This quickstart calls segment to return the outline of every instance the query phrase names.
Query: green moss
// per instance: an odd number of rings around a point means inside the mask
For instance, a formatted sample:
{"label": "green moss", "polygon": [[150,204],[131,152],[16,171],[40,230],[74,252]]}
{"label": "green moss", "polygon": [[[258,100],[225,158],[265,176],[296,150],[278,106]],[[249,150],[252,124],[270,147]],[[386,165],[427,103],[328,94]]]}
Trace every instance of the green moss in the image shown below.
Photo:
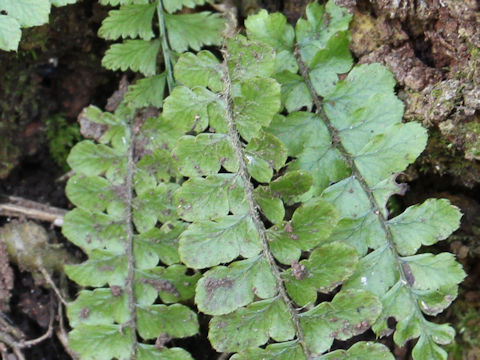
{"label": "green moss", "polygon": [[442,95],[442,91],[441,87],[437,87],[432,90],[431,94],[434,98],[438,98]]}
{"label": "green moss", "polygon": [[61,114],[57,114],[47,119],[46,124],[46,134],[50,153],[52,157],[65,172],[69,169],[66,159],[73,145],[81,139],[81,136],[78,124],[68,124],[65,118]]}
{"label": "green moss", "polygon": [[36,55],[36,49],[42,52],[47,51],[47,43],[49,40],[49,25],[47,24],[42,26],[23,29],[22,35],[22,39],[19,45],[20,54],[25,55],[31,54],[35,59]]}
{"label": "green moss", "polygon": [[457,331],[457,338],[455,343],[450,345],[448,348],[449,353],[452,359],[458,360],[465,359],[476,359],[471,355],[480,353],[480,314],[479,309],[464,301],[457,301],[454,305],[452,309],[456,319],[454,323]]}
{"label": "green moss", "polygon": [[27,130],[29,125],[45,117],[49,109],[43,102],[44,97],[39,80],[35,73],[36,62],[30,52],[21,51],[17,53],[11,53],[0,52],[0,64],[2,68],[0,75],[0,169],[0,179],[5,178],[16,164],[21,155],[32,153],[42,139],[38,136],[28,137]]}
{"label": "green moss", "polygon": [[476,161],[470,161],[465,158],[463,152],[455,147],[453,143],[446,138],[442,134],[438,129],[432,128],[429,131],[429,140],[426,149],[416,163],[416,168],[420,173],[429,174],[448,175],[456,178],[458,182],[468,187],[474,187],[480,180],[480,163]]}
{"label": "green moss", "polygon": [[480,140],[479,142],[480,134],[480,125],[477,121],[473,121],[462,125],[463,129],[465,141],[464,146],[465,158],[469,160],[480,160]]}
{"label": "green moss", "polygon": [[5,178],[13,168],[16,164],[16,162],[20,152],[17,146],[13,145],[6,137],[2,136],[2,131],[0,131],[0,137],[2,140],[0,143],[0,179]]}

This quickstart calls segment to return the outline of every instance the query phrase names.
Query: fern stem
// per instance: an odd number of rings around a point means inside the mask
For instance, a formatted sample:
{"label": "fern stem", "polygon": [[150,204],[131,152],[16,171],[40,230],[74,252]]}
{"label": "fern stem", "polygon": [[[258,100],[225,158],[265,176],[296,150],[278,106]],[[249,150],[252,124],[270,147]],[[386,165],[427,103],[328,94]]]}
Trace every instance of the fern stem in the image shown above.
{"label": "fern stem", "polygon": [[222,95],[226,105],[226,114],[228,125],[228,133],[235,151],[239,164],[239,173],[244,185],[244,189],[249,207],[249,213],[261,240],[263,254],[266,259],[275,278],[277,290],[287,307],[295,327],[298,341],[302,348],[307,360],[311,358],[310,352],[307,347],[302,329],[300,323],[299,316],[288,295],[275,260],[269,248],[268,241],[266,234],[266,229],[259,215],[258,208],[253,196],[254,190],[247,168],[245,160],[244,148],[237,130],[235,124],[233,108],[233,100],[231,96],[231,81],[229,76],[227,63],[228,59],[228,53],[223,50],[224,58],[224,63],[222,64],[223,72],[223,80],[225,87]]}
{"label": "fern stem", "polygon": [[423,315],[416,300],[413,296],[409,280],[402,265],[403,263],[396,248],[388,222],[375,198],[373,193],[363,176],[357,167],[351,154],[345,148],[341,142],[338,130],[332,124],[323,109],[323,103],[321,98],[316,92],[310,79],[309,69],[302,60],[300,52],[296,45],[294,52],[296,60],[299,66],[299,71],[305,82],[308,88],[316,109],[315,113],[320,116],[322,120],[326,125],[331,137],[333,145],[337,148],[352,171],[353,178],[356,178],[368,198],[373,211],[378,218],[387,240],[388,245],[393,254],[395,260],[395,264],[399,273],[402,284],[410,289],[409,294],[416,306],[416,312]]}
{"label": "fern stem", "polygon": [[157,13],[159,24],[159,29],[162,45],[162,51],[164,60],[167,82],[168,88],[170,94],[175,86],[173,75],[173,69],[170,57],[170,48],[167,37],[167,32],[166,28],[164,15],[163,0],[158,0],[157,7]]}
{"label": "fern stem", "polygon": [[138,346],[138,343],[136,333],[137,326],[136,311],[136,300],[134,294],[134,280],[135,262],[133,250],[133,245],[134,235],[132,210],[133,202],[133,178],[135,169],[134,154],[135,134],[132,132],[128,151],[127,172],[125,180],[126,196],[126,214],[125,218],[126,226],[126,237],[125,252],[128,263],[128,267],[127,276],[125,282],[125,289],[128,299],[128,307],[130,315],[130,319],[128,325],[132,331],[132,345],[130,359],[135,360]]}

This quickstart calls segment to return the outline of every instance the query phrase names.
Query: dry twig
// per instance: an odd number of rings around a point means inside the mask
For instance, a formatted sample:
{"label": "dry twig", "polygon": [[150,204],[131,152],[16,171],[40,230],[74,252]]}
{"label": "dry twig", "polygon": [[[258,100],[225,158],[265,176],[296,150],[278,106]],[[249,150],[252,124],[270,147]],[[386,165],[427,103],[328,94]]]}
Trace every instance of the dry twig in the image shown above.
{"label": "dry twig", "polygon": [[46,205],[18,197],[10,196],[6,196],[8,202],[4,203],[0,203],[0,216],[17,217],[21,217],[50,222],[55,226],[62,226],[64,217],[67,211],[66,210]]}

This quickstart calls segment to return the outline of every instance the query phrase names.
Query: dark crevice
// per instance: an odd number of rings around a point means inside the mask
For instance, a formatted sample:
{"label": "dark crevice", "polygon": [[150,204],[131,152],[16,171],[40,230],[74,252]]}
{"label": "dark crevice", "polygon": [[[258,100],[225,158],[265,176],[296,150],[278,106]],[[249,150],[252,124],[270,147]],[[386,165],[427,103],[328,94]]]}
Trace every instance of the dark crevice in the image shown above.
{"label": "dark crevice", "polygon": [[429,67],[435,68],[435,62],[434,57],[432,51],[432,44],[430,40],[426,40],[424,36],[418,36],[412,40],[413,49],[416,57]]}

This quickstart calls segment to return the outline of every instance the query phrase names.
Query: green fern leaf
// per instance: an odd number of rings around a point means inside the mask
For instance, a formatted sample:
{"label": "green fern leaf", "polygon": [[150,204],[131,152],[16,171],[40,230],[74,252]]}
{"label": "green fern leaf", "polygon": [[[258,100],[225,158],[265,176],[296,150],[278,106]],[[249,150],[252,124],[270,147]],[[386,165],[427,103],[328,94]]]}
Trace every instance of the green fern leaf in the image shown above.
{"label": "green fern leaf", "polygon": [[[174,90],[175,83],[173,78],[172,59],[173,52],[182,52],[190,48],[198,51],[204,45],[219,45],[222,39],[220,34],[224,27],[224,19],[217,14],[208,12],[181,14],[171,14],[184,6],[193,8],[197,5],[202,5],[207,1],[201,0],[167,1],[162,0],[100,0],[101,4],[114,6],[121,5],[119,9],[110,11],[99,30],[99,35],[107,39],[129,38],[134,39],[121,44],[114,44],[106,53],[102,61],[103,66],[112,70],[124,70],[129,69],[142,72],[146,77],[156,74],[156,58],[161,46],[165,69],[165,76],[170,93]],[[146,106],[153,104],[160,108],[163,95],[163,79],[157,78],[150,84],[149,80],[140,81],[132,90],[128,92],[129,106],[135,108]],[[150,92],[143,87],[154,85],[156,91],[152,91],[149,96],[145,95]],[[158,29],[159,39],[151,41],[155,36],[153,29]]]}
{"label": "green fern leaf", "polygon": [[220,64],[217,58],[211,53],[207,51],[201,51],[195,55],[192,53],[187,53],[179,59],[176,65],[177,73],[177,80],[181,83],[191,88],[198,86],[208,87],[213,91],[220,92],[222,89],[223,84],[221,80],[221,73],[218,68]]}
{"label": "green fern leaf", "polygon": [[316,353],[322,353],[329,349],[333,342],[334,338],[341,340],[346,340],[356,335],[363,333],[377,318],[382,309],[382,305],[378,298],[370,293],[362,290],[347,290],[337,294],[331,302],[325,302],[320,304],[311,310],[301,314],[300,321],[305,333],[306,344]]}
{"label": "green fern leaf", "polygon": [[288,204],[294,201],[295,197],[303,194],[309,191],[313,183],[313,178],[309,172],[301,171],[292,171],[287,173],[271,182],[269,186],[272,192],[282,197],[284,201]]}
{"label": "green fern leaf", "polygon": [[110,215],[99,213],[92,213],[88,211],[77,208],[66,214],[65,225],[61,228],[65,235],[71,242],[80,247],[88,254],[95,249],[102,247],[108,251],[119,254],[123,252],[124,245],[122,239],[125,229],[124,225],[116,222],[114,217]]}
{"label": "green fern leaf", "polygon": [[160,359],[165,360],[194,360],[189,353],[183,349],[179,348],[167,348],[165,347],[161,349],[157,348],[160,346],[140,344],[137,359],[140,360],[156,360]]}
{"label": "green fern leaf", "polygon": [[199,51],[203,45],[220,45],[222,40],[220,34],[224,27],[224,20],[217,14],[213,14],[209,12],[203,12],[192,14],[181,14],[177,15],[165,14],[165,22],[167,29],[169,42],[172,49],[178,52],[185,52],[190,48],[194,50]]}
{"label": "green fern leaf", "polygon": [[[225,40],[229,50],[228,57],[228,61],[227,65],[232,77],[231,78],[231,82],[244,81],[260,77],[266,79],[271,77],[274,70],[275,62],[275,53],[271,47],[266,47],[262,44],[249,42],[244,36],[239,36],[234,39]],[[246,46],[251,47],[251,51],[246,52],[244,51]]]}
{"label": "green fern leaf", "polygon": [[8,51],[12,50],[16,50],[20,41],[21,35],[20,24],[17,19],[11,16],[5,15],[0,15],[0,49]]}
{"label": "green fern leaf", "polygon": [[284,205],[281,199],[266,186],[258,186],[254,191],[254,199],[261,209],[266,218],[274,224],[280,224],[283,220],[285,216],[285,210]]}
{"label": "green fern leaf", "polygon": [[67,5],[76,3],[78,1],[76,0],[50,0],[50,3],[55,6],[58,7]]}
{"label": "green fern leaf", "polygon": [[192,336],[198,332],[198,324],[196,320],[196,315],[187,307],[179,304],[175,304],[170,306],[162,305],[139,306],[137,309],[138,323],[138,331],[140,336],[145,339],[155,339],[162,333],[166,333],[166,336],[178,338]]}
{"label": "green fern leaf", "polygon": [[144,40],[149,40],[153,38],[154,34],[152,30],[152,22],[155,10],[155,3],[143,5],[129,5],[121,6],[119,10],[113,10],[109,12],[108,17],[103,20],[102,25],[98,31],[98,35],[103,38],[110,40],[115,40],[119,38],[134,38],[139,37]]}
{"label": "green fern leaf", "polygon": [[176,146],[173,151],[173,156],[176,161],[178,170],[182,175],[192,177],[210,175],[214,175],[220,170],[221,165],[228,171],[235,172],[238,168],[238,161],[234,155],[234,149],[227,136],[222,134],[201,134],[196,137],[186,135],[180,138],[177,142]]}
{"label": "green fern leaf", "polygon": [[144,150],[148,152],[150,151],[154,152],[157,151],[164,161],[161,162],[165,165],[164,171],[172,177],[175,177],[178,171],[170,166],[172,159],[168,150],[173,148],[177,139],[182,136],[185,132],[181,123],[179,124],[168,121],[165,117],[165,113],[162,113],[160,116],[147,119],[138,135],[139,142],[144,145]]}
{"label": "green fern leaf", "polygon": [[[138,71],[147,76],[128,88],[115,114],[105,113],[94,107],[87,108],[81,115],[82,125],[95,141],[80,142],[72,151],[68,160],[76,174],[67,184],[67,193],[76,208],[65,217],[64,233],[87,254],[88,260],[83,263],[65,267],[69,277],[80,285],[97,289],[85,290],[67,307],[73,329],[69,336],[71,347],[82,359],[155,359],[159,358],[176,360],[193,359],[182,349],[166,347],[172,338],[193,336],[199,329],[196,314],[186,306],[177,303],[193,299],[195,286],[201,275],[198,271],[190,274],[185,266],[179,264],[178,239],[187,226],[177,217],[173,194],[179,187],[182,171],[196,171],[195,159],[187,160],[182,168],[170,153],[178,139],[187,132],[196,133],[204,131],[209,123],[209,117],[221,127],[223,119],[218,118],[217,94],[180,87],[174,91],[170,57],[172,50],[181,51],[189,47],[197,49],[204,45],[219,44],[224,22],[219,16],[209,13],[171,15],[164,12],[163,5],[169,10],[184,6],[193,6],[204,1],[173,2],[134,0],[101,0],[102,5],[121,5],[120,9],[111,11],[98,33],[106,39],[133,38],[111,46],[101,63],[109,69]],[[166,79],[171,93],[177,96],[177,102],[166,102],[164,114],[149,117],[150,109],[140,109],[151,106],[162,107]],[[205,138],[193,145],[201,148],[213,145],[212,152],[217,146],[231,152],[224,140]],[[202,113],[192,107],[190,111],[178,110],[181,103],[191,105],[191,98],[204,98],[206,106]],[[245,206],[239,192],[231,191],[229,198],[232,208]],[[166,71],[156,76],[158,54],[162,50]],[[104,336],[93,331],[92,338],[86,338],[88,331],[92,331],[92,324],[105,331]],[[207,54],[204,65],[211,66],[212,54]],[[160,39],[154,39],[153,29],[158,29]],[[213,163],[207,161],[204,165],[208,172]],[[123,331],[121,336],[112,335],[112,331]],[[188,137],[184,137],[186,147],[190,146]],[[155,346],[145,344],[155,339]],[[230,166],[239,167],[234,160]]]}
{"label": "green fern leaf", "polygon": [[132,345],[132,330],[128,328],[122,329],[120,325],[103,325],[97,324],[95,325],[83,325],[76,328],[70,333],[69,342],[69,346],[84,358],[88,359],[109,360],[114,358],[120,360],[130,360],[130,349]]}
{"label": "green fern leaf", "polygon": [[163,102],[166,78],[166,73],[161,74],[149,77],[138,80],[134,85],[130,85],[124,97],[124,99],[131,108],[139,108],[151,106],[158,108],[162,108]]}
{"label": "green fern leaf", "polygon": [[266,133],[260,133],[259,136],[253,139],[248,144],[245,149],[246,163],[248,171],[252,177],[259,182],[268,183],[272,179],[273,173],[283,167],[287,159],[287,150],[283,143],[274,136]]}
{"label": "green fern leaf", "polygon": [[298,305],[305,306],[314,304],[317,298],[317,292],[329,293],[338,286],[338,282],[342,282],[346,280],[354,273],[358,259],[358,255],[354,249],[341,243],[334,243],[329,245],[325,245],[317,248],[313,251],[308,260],[302,260],[285,273],[285,282],[286,288],[290,296]]}
{"label": "green fern leaf", "polygon": [[188,221],[201,220],[211,220],[221,217],[226,216],[229,212],[233,214],[244,214],[247,205],[243,190],[243,185],[239,176],[228,174],[218,174],[204,178],[192,178],[186,181],[179,190],[175,192],[174,197],[178,216],[184,220]]}
{"label": "green fern leaf", "polygon": [[[66,265],[65,270],[66,274],[73,280],[80,285],[84,286],[101,287],[107,284],[111,286],[121,286],[124,284],[127,274],[127,269],[128,265],[126,257],[110,251],[95,249],[90,252],[88,260],[84,263],[72,265]],[[96,274],[96,276],[92,278],[92,274]]]}
{"label": "green fern leaf", "polygon": [[126,295],[124,292],[113,297],[110,289],[97,289],[93,291],[83,291],[79,293],[76,301],[67,308],[68,316],[71,320],[71,324],[74,328],[81,324],[90,325],[100,325],[106,323],[104,322],[111,323],[116,322],[120,324],[128,321],[129,316],[128,309],[128,300]]}
{"label": "green fern leaf", "polygon": [[257,255],[246,260],[237,261],[233,263],[228,267],[222,266],[218,266],[206,272],[203,277],[199,280],[196,292],[195,300],[200,311],[212,315],[223,315],[228,314],[253,302],[254,298],[267,299],[276,295],[275,283],[275,279],[266,260],[259,255]]}
{"label": "green fern leaf", "polygon": [[288,360],[293,359],[300,360],[304,360],[306,359],[301,347],[297,341],[289,341],[291,342],[276,343],[269,345],[264,349],[258,348],[250,348],[236,354],[231,357],[232,360]]}
{"label": "green fern leaf", "polygon": [[138,231],[142,233],[154,228],[157,222],[167,223],[176,219],[175,210],[171,201],[172,194],[178,186],[173,183],[169,184],[161,183],[155,188],[140,194],[136,197],[132,203],[134,208],[133,213],[133,221]]}
{"label": "green fern leaf", "polygon": [[0,9],[2,13],[0,15],[0,49],[6,51],[17,50],[21,37],[21,28],[43,25],[48,22],[52,4],[57,7],[75,3],[78,0],[0,0]]}
{"label": "green fern leaf", "polygon": [[169,153],[166,150],[157,148],[150,154],[145,155],[137,164],[137,171],[134,178],[136,192],[140,194],[155,188],[159,184],[162,182],[168,182],[172,179],[176,178],[176,172],[174,168],[172,160]]}
{"label": "green fern leaf", "polygon": [[176,126],[184,132],[192,131],[201,132],[206,129],[210,118],[215,116],[215,111],[217,96],[213,93],[203,88],[196,88],[190,89],[183,86],[177,86],[172,93],[165,101],[163,115],[167,121],[176,123]]}
{"label": "green fern leaf", "polygon": [[[69,155],[69,165],[76,168],[79,173],[88,176],[94,176],[102,174],[113,168],[114,162],[116,166],[117,164],[119,153],[111,148],[102,144],[97,145],[91,141],[86,140],[80,143]],[[126,167],[126,161],[118,167],[125,169]]]}
{"label": "green fern leaf", "polygon": [[[295,336],[295,329],[285,304],[280,298],[272,298],[266,300],[254,302],[247,307],[231,314],[214,317],[210,324],[209,338],[213,346],[217,351],[226,352],[239,352],[245,349],[260,346],[264,344],[271,338],[278,342],[292,340]],[[232,336],[235,332],[236,336]]]}
{"label": "green fern leaf", "polygon": [[[272,47],[277,50],[277,56],[282,56],[283,52],[292,52],[295,38],[295,33],[292,27],[287,22],[286,17],[279,13],[271,14],[264,10],[262,10],[257,15],[248,17],[246,21],[246,26],[250,37],[254,37],[260,41],[271,46]],[[296,69],[296,61],[292,58]]]}
{"label": "green fern leaf", "polygon": [[280,88],[274,80],[270,79],[250,79],[241,84],[238,96],[233,99],[235,107],[246,110],[240,112],[237,121],[238,130],[241,136],[248,141],[260,135],[260,130],[262,126],[268,126],[272,118],[278,111],[280,107],[279,95],[280,93]]}
{"label": "green fern leaf", "polygon": [[[193,298],[194,294],[194,289],[192,285],[196,283],[201,274],[190,275],[186,275],[187,269],[184,265],[175,264],[165,268],[159,266],[146,268],[137,271],[138,280],[135,286],[135,292],[139,305],[148,305],[155,301],[157,294],[163,302],[167,304],[175,303],[181,301],[186,301]],[[161,249],[157,249],[161,259],[165,258],[165,254],[161,253]],[[149,243],[156,239],[152,238]],[[174,251],[177,256],[178,252]]]}
{"label": "green fern leaf", "polygon": [[8,51],[17,50],[21,36],[21,28],[43,25],[48,22],[51,9],[51,5],[58,6],[62,6],[75,3],[78,0],[0,0],[0,8],[2,12],[0,16],[0,49]]}
{"label": "green fern leaf", "polygon": [[21,27],[27,27],[43,25],[44,23],[48,23],[51,5],[49,0],[0,0],[0,9],[4,10],[8,16],[17,20]]}
{"label": "green fern leaf", "polygon": [[148,269],[152,268],[160,261],[168,266],[179,262],[177,240],[180,233],[184,230],[185,226],[181,223],[174,225],[171,223],[167,223],[159,228],[154,228],[144,233],[137,236],[134,240],[134,248],[139,250],[136,254],[136,263],[139,269]]}
{"label": "green fern leaf", "polygon": [[[260,239],[253,223],[250,218],[240,215],[236,216],[233,215],[215,219],[217,221],[210,221],[198,222],[188,228],[181,236],[179,250],[183,261],[190,266],[197,268],[204,268],[228,262],[241,255],[245,257],[251,257],[257,255],[261,249]],[[245,238],[248,238],[249,242],[245,242]]]}
{"label": "green fern leaf", "polygon": [[448,200],[442,199],[429,199],[422,204],[410,207],[403,213],[389,221],[396,248],[401,255],[414,255],[421,245],[431,245],[440,240],[446,239],[453,231],[459,227],[461,215],[456,207],[451,206]]}
{"label": "green fern leaf", "polygon": [[350,359],[363,360],[368,360],[373,358],[380,360],[394,360],[393,356],[390,352],[387,347],[381,344],[370,342],[358,342],[347,350],[340,350],[334,351],[328,354],[320,356],[317,360],[346,360]]}
{"label": "green fern leaf", "polygon": [[[148,2],[131,0],[103,0],[130,8],[156,6],[166,73],[145,79],[130,89],[115,115],[89,108],[83,117],[102,126],[102,135],[76,146],[69,159],[77,174],[67,184],[67,194],[77,208],[65,217],[64,233],[88,255],[86,263],[66,266],[67,274],[81,285],[102,289],[85,290],[67,308],[73,327],[69,342],[82,358],[102,358],[191,359],[183,349],[163,347],[173,337],[187,337],[199,332],[195,313],[183,304],[194,296],[198,310],[210,316],[209,338],[215,350],[234,353],[231,359],[394,359],[384,345],[359,342],[349,349],[326,354],[335,339],[345,341],[371,328],[379,337],[393,332],[386,321],[392,317],[398,320],[393,339],[399,345],[418,337],[413,353],[414,360],[447,359],[441,345],[451,342],[454,333],[451,327],[427,321],[425,317],[440,314],[455,298],[464,273],[451,254],[416,254],[421,245],[430,245],[447,237],[458,225],[461,213],[446,200],[428,200],[389,220],[386,204],[390,196],[403,190],[395,181],[397,173],[413,162],[425,146],[426,132],[416,123],[402,124],[403,106],[393,93],[395,83],[391,74],[379,65],[360,65],[351,70],[352,58],[348,50],[350,15],[331,0],[325,5],[309,4],[306,20],[299,20],[295,31],[282,15],[261,12],[245,21],[250,40],[240,36],[224,41],[221,64],[211,52],[181,55],[175,67],[175,78],[182,85],[175,88],[168,63],[170,54],[163,21],[173,50],[199,49],[203,44],[219,44],[223,20],[209,13],[172,15],[164,12],[197,5],[204,0]],[[125,53],[122,61],[108,53],[109,66],[155,70],[160,41],[129,40],[132,51],[137,45],[152,57],[147,61]],[[157,93],[162,95],[166,76],[171,94],[165,101],[163,114],[145,120],[131,109],[162,102],[144,94],[146,87],[157,84]],[[328,294],[342,285],[332,300],[317,303],[318,293]],[[151,17],[142,29],[151,29]],[[303,107],[316,113],[294,111]],[[144,50],[156,42],[156,50]],[[156,338],[156,346],[144,344]],[[82,341],[90,330],[94,336]],[[284,107],[289,113],[277,115]],[[192,276],[185,266],[195,269]],[[114,26],[118,36],[125,34]]]}
{"label": "green fern leaf", "polygon": [[133,4],[140,5],[144,5],[149,3],[149,0],[100,0],[100,4],[105,5],[117,6],[120,5],[135,5]]}
{"label": "green fern leaf", "polygon": [[[300,51],[302,58],[311,68],[315,68],[311,62],[315,56],[318,56],[318,50],[323,51],[328,48],[328,43],[332,37],[344,31],[348,30],[349,24],[353,16],[348,13],[347,9],[338,6],[332,1],[328,1],[324,7],[316,3],[311,3],[306,10],[306,15],[307,19],[299,19],[296,26],[296,41],[300,47]],[[342,39],[340,44],[348,47],[348,43],[344,44]],[[350,58],[350,53],[345,55]]]}
{"label": "green fern leaf", "polygon": [[156,61],[157,55],[160,49],[160,42],[155,40],[151,41],[139,40],[126,40],[123,44],[113,44],[107,51],[102,61],[102,65],[108,69],[113,70],[120,70],[125,71],[129,69],[140,72],[146,76],[150,76],[156,74]]}
{"label": "green fern leaf", "polygon": [[208,0],[163,0],[163,6],[167,12],[172,13],[176,12],[176,11],[181,9],[184,7],[193,8],[199,5],[203,5],[208,2],[211,2]]}
{"label": "green fern leaf", "polygon": [[318,245],[330,235],[332,230],[338,221],[338,215],[335,209],[323,201],[318,198],[300,206],[293,214],[291,221],[283,223],[283,226],[279,227],[275,226],[269,229],[266,234],[270,244],[270,248],[273,254],[278,261],[284,264],[288,264],[298,261],[302,250],[307,251],[312,249]]}

